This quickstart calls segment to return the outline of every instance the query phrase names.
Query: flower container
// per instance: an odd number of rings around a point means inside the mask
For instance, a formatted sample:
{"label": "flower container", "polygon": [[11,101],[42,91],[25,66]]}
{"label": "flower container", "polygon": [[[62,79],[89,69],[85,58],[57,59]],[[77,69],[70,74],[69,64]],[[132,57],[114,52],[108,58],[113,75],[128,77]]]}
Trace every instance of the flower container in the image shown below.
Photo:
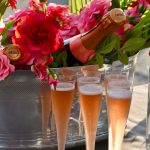
{"label": "flower container", "polygon": [[[51,111],[50,100],[50,95],[46,94],[46,92],[50,91],[50,87],[46,84],[37,79],[35,79],[34,74],[30,71],[26,70],[19,70],[9,76],[6,80],[0,82],[0,124],[1,122],[0,129],[0,147],[7,148],[13,147],[14,148],[20,148],[43,147],[54,147],[57,145],[56,136],[55,126],[53,122],[53,116]],[[79,130],[81,123],[78,119],[79,117],[79,105],[77,95],[76,95],[72,109],[70,119],[68,135],[67,142],[67,147],[83,144],[84,140],[84,134],[79,134]],[[106,105],[104,100],[100,120],[98,126],[97,137],[100,141],[107,138],[107,122]]]}
{"label": "flower container", "polygon": [[[51,107],[50,92],[50,86],[46,83],[43,82],[36,78],[34,73],[29,70],[17,70],[16,72],[11,74],[6,80],[0,82],[0,143],[0,147],[5,148],[29,148],[34,147],[38,148],[49,147],[56,147],[57,145],[56,135],[55,124]],[[83,128],[82,119],[80,119],[80,109],[78,99],[78,94],[76,93],[73,104],[71,112],[67,138],[66,147],[73,147],[79,145],[83,145],[85,142],[85,138]],[[97,131],[97,142],[102,140],[107,139],[108,134],[107,119],[107,111],[105,99],[105,94],[103,97],[103,102],[100,114]],[[118,62],[116,62],[111,66],[117,70],[124,69],[129,69],[130,76],[133,77],[134,73],[135,63],[136,57],[134,57],[130,60],[128,65],[122,65]],[[81,67],[69,67],[66,69],[71,71],[75,74],[80,71],[81,71]],[[62,68],[53,69],[60,73],[62,70]],[[105,72],[101,71],[101,76],[103,80],[104,77],[104,73]]]}

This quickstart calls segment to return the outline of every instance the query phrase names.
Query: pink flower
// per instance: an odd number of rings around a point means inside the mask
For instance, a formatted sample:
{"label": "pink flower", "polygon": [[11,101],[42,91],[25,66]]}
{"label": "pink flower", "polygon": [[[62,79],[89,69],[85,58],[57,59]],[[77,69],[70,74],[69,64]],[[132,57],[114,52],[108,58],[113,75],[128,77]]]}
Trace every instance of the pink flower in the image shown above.
{"label": "pink flower", "polygon": [[89,4],[88,4],[85,8],[81,9],[80,15],[70,14],[68,12],[67,19],[65,22],[64,27],[61,31],[61,36],[64,38],[62,39],[67,39],[79,34],[82,33],[86,32],[93,28],[103,16],[103,15],[107,13],[110,6],[110,1],[108,0],[94,0]]}
{"label": "pink flower", "polygon": [[48,83],[50,85],[54,85],[54,87],[56,87],[59,81],[57,79],[49,78]]}
{"label": "pink flower", "polygon": [[16,9],[16,7],[17,1],[15,0],[10,0],[9,3],[9,5],[13,8],[11,9]]}
{"label": "pink flower", "polygon": [[0,81],[5,79],[10,73],[15,71],[15,67],[14,66],[10,64],[10,60],[8,59],[6,55],[3,54],[2,48],[0,48]]}
{"label": "pink flower", "polygon": [[39,2],[39,0],[29,0],[29,7],[33,10],[38,10],[43,7],[45,2]]}
{"label": "pink flower", "polygon": [[50,16],[54,19],[58,18],[57,19],[58,23],[62,23],[63,26],[63,22],[67,21],[65,20],[67,19],[65,14],[68,13],[69,9],[69,7],[65,5],[60,5],[53,3],[49,3],[49,5],[47,7],[47,12],[46,12],[48,16]]}
{"label": "pink flower", "polygon": [[39,65],[34,65],[31,67],[31,71],[35,73],[37,77],[38,77],[43,81],[47,81],[48,76],[47,73],[47,66],[42,64],[37,64]]}
{"label": "pink flower", "polygon": [[68,19],[65,23],[64,27],[61,31],[60,33],[62,37],[64,40],[72,37],[81,33],[80,32],[78,29],[78,22],[79,24],[78,20],[78,16],[73,14],[72,14],[67,16],[68,18]]}
{"label": "pink flower", "polygon": [[124,33],[125,32],[132,30],[133,26],[134,25],[131,25],[127,20],[115,33],[118,35],[120,35]]}
{"label": "pink flower", "polygon": [[[142,15],[143,14],[138,11],[138,6],[136,6],[134,7],[129,9],[125,11],[126,16],[128,17],[130,22],[134,25],[137,24],[140,20]],[[133,18],[134,18],[134,19],[133,20]]]}
{"label": "pink flower", "polygon": [[131,2],[128,6],[128,7],[132,7],[132,8],[136,6],[142,7],[143,5],[145,9],[146,8],[149,8],[150,6],[150,0],[138,0]]}
{"label": "pink flower", "polygon": [[137,0],[140,6],[142,7],[144,5],[145,8],[150,8],[150,0]]}
{"label": "pink flower", "polygon": [[138,16],[139,12],[137,10],[137,6],[134,7],[130,9],[125,11],[126,16],[130,17],[134,17]]}
{"label": "pink flower", "polygon": [[14,15],[10,15],[9,17],[4,20],[5,22],[14,20],[15,21],[17,22],[20,18],[31,14],[32,12],[32,10],[17,10]]}
{"label": "pink flower", "polygon": [[81,10],[78,21],[79,24],[78,27],[81,33],[89,31],[90,29],[94,27],[103,16],[107,13],[111,3],[110,4],[110,0],[93,0],[91,3]]}
{"label": "pink flower", "polygon": [[32,14],[30,11],[30,15],[26,15],[20,18],[16,24],[15,34],[12,38],[13,43],[18,45],[22,51],[29,53],[32,57],[38,60],[42,59],[46,56],[45,55],[49,56],[53,53],[57,51],[59,48],[59,47],[63,45],[63,41],[61,37],[60,36],[59,31],[60,27],[55,18],[49,15],[48,17],[44,12],[38,11],[40,12],[32,11]]}
{"label": "pink flower", "polygon": [[133,26],[134,25],[130,24],[127,20],[115,33],[116,34],[120,37],[120,40],[124,42],[125,40],[126,42],[126,33],[130,32],[132,30]]}
{"label": "pink flower", "polygon": [[[129,9],[125,11],[126,16],[130,17],[129,18],[129,21],[131,17],[132,24],[135,24],[139,22],[141,18],[141,17],[148,7],[149,9],[150,7],[150,0],[137,0],[135,1],[134,1],[128,5],[128,7]],[[134,19],[134,23],[133,21]]]}
{"label": "pink flower", "polygon": [[138,5],[139,4],[137,0],[135,1],[134,1],[128,4],[128,8],[131,7],[133,8],[134,7]]}
{"label": "pink flower", "polygon": [[54,60],[52,56],[48,56],[46,55],[42,58],[44,59],[36,59],[35,58],[34,63],[36,66],[41,65],[47,65],[53,62]]}
{"label": "pink flower", "polygon": [[58,80],[53,78],[51,75],[51,74],[48,73],[47,70],[48,69],[46,65],[44,64],[40,64],[38,63],[36,64],[31,67],[31,71],[35,73],[37,77],[38,77],[43,81],[47,81],[49,85],[50,84],[51,85],[52,83],[55,87],[57,85],[58,81]]}

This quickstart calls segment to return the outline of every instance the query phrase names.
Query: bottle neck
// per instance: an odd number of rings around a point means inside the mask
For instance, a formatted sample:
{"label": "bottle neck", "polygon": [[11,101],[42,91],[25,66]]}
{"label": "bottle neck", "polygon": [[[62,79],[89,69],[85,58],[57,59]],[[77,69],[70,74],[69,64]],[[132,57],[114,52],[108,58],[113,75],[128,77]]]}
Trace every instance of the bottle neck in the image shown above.
{"label": "bottle neck", "polygon": [[95,49],[95,48],[104,38],[105,37],[113,32],[123,24],[123,22],[119,23],[117,23],[113,20],[112,19],[110,16],[111,15],[108,15],[102,19],[98,24],[98,25],[88,32],[81,37],[81,39],[83,46],[87,49]]}

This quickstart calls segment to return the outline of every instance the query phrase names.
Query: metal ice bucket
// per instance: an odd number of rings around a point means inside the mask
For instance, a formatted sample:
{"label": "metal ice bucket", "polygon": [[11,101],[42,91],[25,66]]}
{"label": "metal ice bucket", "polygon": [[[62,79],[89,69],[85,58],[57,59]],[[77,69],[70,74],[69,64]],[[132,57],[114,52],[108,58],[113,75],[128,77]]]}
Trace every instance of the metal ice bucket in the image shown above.
{"label": "metal ice bucket", "polygon": [[[34,148],[32,147],[39,148],[46,148],[44,147],[55,148],[57,145],[55,124],[51,107],[50,92],[50,86],[42,82],[38,79],[36,79],[34,74],[29,70],[17,70],[16,72],[11,74],[6,80],[0,82],[0,148]],[[69,124],[67,141],[66,143],[66,147],[74,147],[85,143],[85,138],[83,130],[82,132],[83,123],[80,119],[80,109],[78,100],[78,96],[76,93],[72,107]],[[105,95],[103,96],[102,107],[100,112],[100,116],[97,128],[97,142],[102,140],[107,139],[108,133],[107,110],[106,108]],[[136,57],[130,60],[128,65],[123,65],[119,62],[115,62],[112,66],[116,69],[132,69],[129,72],[130,76],[134,74],[135,62]],[[75,74],[80,71],[81,71],[81,67],[67,67],[68,71],[72,71]],[[102,80],[104,79],[105,68],[101,73]],[[62,68],[53,69],[60,73],[62,70]]]}

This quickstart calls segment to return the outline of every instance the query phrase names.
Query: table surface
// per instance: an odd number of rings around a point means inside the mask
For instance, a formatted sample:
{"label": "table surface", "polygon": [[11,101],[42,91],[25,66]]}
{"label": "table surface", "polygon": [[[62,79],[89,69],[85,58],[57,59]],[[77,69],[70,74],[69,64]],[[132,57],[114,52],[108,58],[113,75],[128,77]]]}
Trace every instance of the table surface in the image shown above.
{"label": "table surface", "polygon": [[[147,103],[148,98],[147,94],[148,92],[148,88],[147,84],[143,84],[145,85],[135,86],[134,88],[132,100],[131,106],[127,123],[127,126],[125,131],[125,135],[123,143],[123,149],[121,150],[145,150],[145,145],[146,127],[146,121]],[[101,149],[102,150],[108,150],[108,143],[107,141],[104,141],[96,143],[96,147],[95,150],[99,150],[100,147]],[[84,145],[83,147],[72,148],[69,150],[85,150],[85,149]]]}
{"label": "table surface", "polygon": [[[135,86],[133,91],[133,95],[132,99],[131,106],[128,119],[127,124],[125,131],[124,141],[123,142],[123,146],[122,150],[145,150],[145,145],[146,127],[146,119],[147,105],[148,95],[147,97],[148,89],[148,84],[142,84],[144,85]],[[104,150],[108,150],[108,141],[106,140],[104,141],[96,142],[96,145],[95,150],[100,150],[98,149]],[[69,150],[85,150],[85,145],[77,147],[66,149]],[[18,149],[21,150],[38,150],[36,149],[30,148],[32,149]],[[49,148],[42,148],[39,150],[49,150]],[[15,149],[5,149],[8,150],[17,150]],[[2,149],[4,150],[3,147]],[[55,150],[57,149],[52,149]]]}

